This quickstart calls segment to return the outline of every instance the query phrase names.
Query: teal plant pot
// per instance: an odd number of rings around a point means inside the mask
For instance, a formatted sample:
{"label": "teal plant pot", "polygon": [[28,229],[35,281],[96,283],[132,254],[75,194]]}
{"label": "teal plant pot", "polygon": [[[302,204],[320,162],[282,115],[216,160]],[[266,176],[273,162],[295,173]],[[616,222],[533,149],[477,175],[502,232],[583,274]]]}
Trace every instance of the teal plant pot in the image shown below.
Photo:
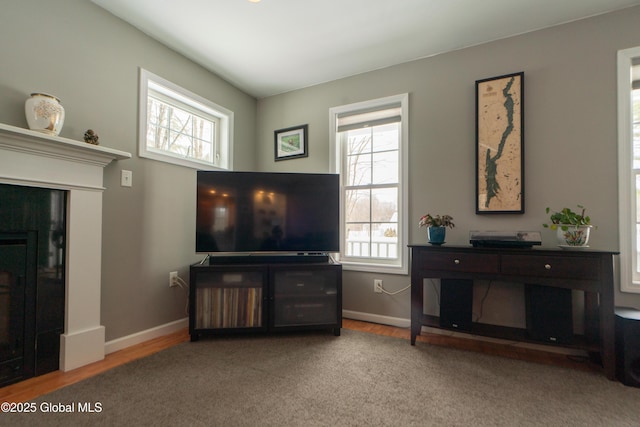
{"label": "teal plant pot", "polygon": [[427,227],[428,242],[433,245],[442,245],[445,241],[446,231],[446,227],[442,226],[436,227]]}

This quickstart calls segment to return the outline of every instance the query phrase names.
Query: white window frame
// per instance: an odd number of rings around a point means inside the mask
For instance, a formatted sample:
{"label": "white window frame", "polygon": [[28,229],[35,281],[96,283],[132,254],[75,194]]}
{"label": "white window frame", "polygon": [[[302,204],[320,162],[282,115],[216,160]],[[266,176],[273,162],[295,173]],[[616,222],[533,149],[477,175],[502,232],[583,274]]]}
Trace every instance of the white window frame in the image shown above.
{"label": "white window frame", "polygon": [[[233,134],[234,113],[227,109],[144,69],[140,68],[139,81],[139,129],[138,142],[139,156],[146,158],[201,170],[232,170]],[[147,103],[150,92],[155,92],[163,101],[180,109],[205,117],[211,118],[216,124],[217,155],[219,159],[217,163],[215,159],[211,162],[185,157],[171,152],[147,147],[147,130],[148,126]]]}
{"label": "white window frame", "polygon": [[377,258],[352,258],[344,256],[345,250],[344,244],[345,226],[344,186],[341,176],[340,207],[340,253],[339,258],[345,270],[398,274],[408,274],[408,261],[409,257],[408,244],[409,227],[408,214],[408,171],[409,123],[408,114],[409,97],[407,93],[330,108],[329,114],[330,144],[330,169],[332,173],[341,173],[346,150],[337,135],[337,120],[339,115],[361,111],[369,111],[399,104],[401,111],[401,119],[399,149],[399,175],[398,194],[399,198],[398,207],[398,260],[389,260]]}
{"label": "white window frame", "polygon": [[620,286],[622,292],[640,293],[640,274],[636,273],[638,254],[636,224],[636,173],[633,168],[633,136],[632,131],[633,121],[632,96],[631,98],[632,78],[631,68],[633,59],[640,58],[640,47],[619,50],[617,56],[618,104],[618,166],[619,188],[619,225],[620,257]]}

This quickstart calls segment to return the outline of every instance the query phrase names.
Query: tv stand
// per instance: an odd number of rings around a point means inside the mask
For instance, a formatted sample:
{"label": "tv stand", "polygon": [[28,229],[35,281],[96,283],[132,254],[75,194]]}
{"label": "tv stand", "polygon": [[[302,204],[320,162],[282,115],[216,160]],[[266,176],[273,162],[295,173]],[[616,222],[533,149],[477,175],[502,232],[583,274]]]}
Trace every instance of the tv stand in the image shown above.
{"label": "tv stand", "polygon": [[327,329],[339,336],[342,323],[342,266],[327,256],[323,262],[320,256],[310,255],[291,256],[287,255],[261,255],[257,256],[211,256],[208,262],[196,263],[190,267],[189,312],[189,331],[192,342],[204,335]]}

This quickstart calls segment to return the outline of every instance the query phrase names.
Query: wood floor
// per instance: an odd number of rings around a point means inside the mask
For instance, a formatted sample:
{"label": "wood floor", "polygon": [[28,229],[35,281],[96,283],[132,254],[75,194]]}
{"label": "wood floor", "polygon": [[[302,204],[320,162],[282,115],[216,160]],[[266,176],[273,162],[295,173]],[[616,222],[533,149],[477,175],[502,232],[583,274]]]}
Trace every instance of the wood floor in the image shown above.
{"label": "wood floor", "polygon": [[[66,386],[80,381],[126,363],[152,354],[180,343],[189,341],[189,332],[185,329],[178,332],[151,340],[107,355],[104,360],[67,372],[57,371],[0,388],[0,402],[24,402]],[[435,345],[439,345],[488,354],[577,369],[603,372],[602,368],[585,360],[567,357],[566,355],[517,347],[510,345],[492,343],[437,334],[424,333],[417,337],[417,341]],[[382,335],[406,339],[409,346],[410,332],[408,328],[400,328],[348,319],[343,319],[343,328]]]}

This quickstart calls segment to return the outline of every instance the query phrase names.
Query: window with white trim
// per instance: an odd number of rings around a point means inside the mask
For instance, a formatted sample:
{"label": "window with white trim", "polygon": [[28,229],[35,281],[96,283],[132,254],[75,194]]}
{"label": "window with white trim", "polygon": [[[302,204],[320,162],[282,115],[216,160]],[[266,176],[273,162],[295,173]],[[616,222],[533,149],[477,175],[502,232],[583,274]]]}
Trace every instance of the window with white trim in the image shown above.
{"label": "window with white trim", "polygon": [[345,269],[404,274],[408,273],[407,258],[408,222],[407,201],[408,95],[404,94],[375,100],[331,108],[330,113],[332,161],[332,171],[341,175],[341,245],[340,260]]}
{"label": "window with white trim", "polygon": [[640,47],[618,51],[618,135],[619,193],[620,261],[620,278],[622,291],[640,293],[640,142]]}
{"label": "window with white trim", "polygon": [[140,69],[139,156],[198,169],[231,169],[233,112],[158,76],[146,70]]}

